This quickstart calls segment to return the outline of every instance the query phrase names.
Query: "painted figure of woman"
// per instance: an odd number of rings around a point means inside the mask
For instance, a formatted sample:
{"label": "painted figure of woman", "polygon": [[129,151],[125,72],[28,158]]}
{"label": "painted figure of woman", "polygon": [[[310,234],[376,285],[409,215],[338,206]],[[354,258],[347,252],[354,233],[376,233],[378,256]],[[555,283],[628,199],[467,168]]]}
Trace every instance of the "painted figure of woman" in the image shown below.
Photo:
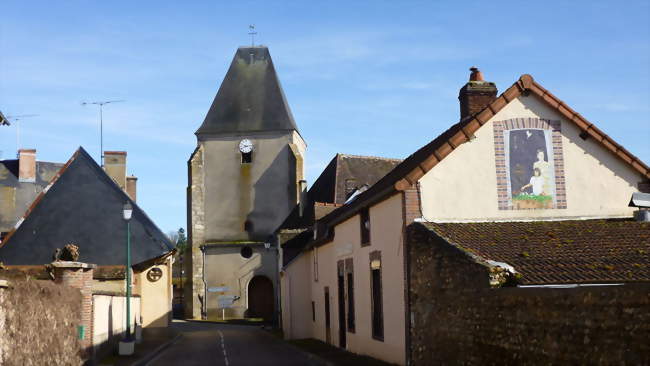
{"label": "painted figure of woman", "polygon": [[543,179],[543,191],[547,195],[551,195],[551,166],[549,162],[545,158],[545,152],[541,149],[537,151],[537,161],[533,165],[533,169],[539,169],[540,175]]}

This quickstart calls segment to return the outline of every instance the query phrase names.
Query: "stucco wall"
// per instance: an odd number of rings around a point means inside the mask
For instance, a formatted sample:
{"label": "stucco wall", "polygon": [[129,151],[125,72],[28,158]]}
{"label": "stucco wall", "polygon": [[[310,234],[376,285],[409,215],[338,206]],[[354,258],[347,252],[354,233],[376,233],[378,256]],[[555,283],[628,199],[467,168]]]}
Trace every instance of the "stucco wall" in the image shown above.
{"label": "stucco wall", "polygon": [[311,284],[312,278],[308,274],[312,272],[310,253],[298,256],[290,266],[286,268],[280,279],[282,299],[282,328],[285,339],[301,339],[314,337],[312,334],[314,322],[312,317],[311,304],[312,299],[311,292]]}
{"label": "stucco wall", "polygon": [[[98,358],[113,351],[115,344],[121,340],[126,330],[126,296],[98,295],[93,295],[93,344],[95,348],[95,353]],[[131,326],[132,332],[135,328],[136,320],[139,324],[140,315],[141,301],[139,297],[131,297]]]}
{"label": "stucco wall", "polygon": [[[242,240],[265,240],[286,217],[296,202],[296,175],[295,160],[289,144],[296,143],[296,138],[292,132],[260,132],[224,137],[207,137],[198,142],[203,146],[203,156],[205,228],[205,241]],[[252,164],[242,164],[238,145],[243,138],[251,140],[254,146]],[[252,223],[252,230],[244,231],[244,225],[247,220]]]}
{"label": "stucco wall", "polygon": [[[370,208],[371,238],[371,246],[361,247],[359,215],[355,216],[336,226],[334,241],[318,248],[318,281],[314,283],[312,271],[312,298],[316,304],[316,320],[313,331],[313,337],[321,340],[326,341],[324,298],[324,287],[329,285],[330,301],[331,333],[330,344],[339,345],[337,274],[337,261],[353,257],[354,277],[355,317],[355,333],[347,332],[347,349],[355,353],[364,354],[393,363],[403,364],[405,360],[404,276],[402,227],[403,217],[402,194],[397,194]],[[377,340],[372,338],[370,263],[370,255],[371,251],[381,251],[384,332],[384,341]],[[309,307],[304,310],[312,313]]]}
{"label": "stucco wall", "polygon": [[[633,211],[627,204],[633,192],[638,191],[637,186],[642,177],[625,163],[592,139],[583,140],[579,137],[580,131],[574,124],[566,120],[535,96],[531,95],[513,100],[474,134],[476,138],[460,146],[420,179],[422,195],[423,216],[428,220],[453,220],[564,217],[609,216],[631,216]],[[527,117],[561,121],[562,144],[566,182],[567,209],[502,210],[498,208],[493,122],[516,118],[529,118]]]}
{"label": "stucco wall", "polygon": [[162,276],[159,280],[152,282],[147,278],[147,274],[150,268],[138,274],[136,280],[139,285],[139,292],[141,296],[142,327],[166,327],[169,325],[171,309],[172,294],[170,273],[171,263],[171,257],[166,264],[151,267],[158,268],[162,271]]}
{"label": "stucco wall", "polygon": [[277,266],[277,255],[274,248],[267,249],[262,245],[249,245],[253,252],[250,258],[244,258],[241,254],[242,245],[224,245],[222,246],[211,246],[206,249],[206,260],[205,276],[208,287],[227,287],[228,291],[224,293],[212,292],[207,292],[207,301],[208,317],[222,317],[222,309],[218,307],[218,297],[222,295],[229,295],[240,296],[239,300],[235,301],[232,308],[225,309],[225,317],[244,317],[248,306],[248,286],[251,279],[259,275],[264,276],[271,280],[276,290]]}

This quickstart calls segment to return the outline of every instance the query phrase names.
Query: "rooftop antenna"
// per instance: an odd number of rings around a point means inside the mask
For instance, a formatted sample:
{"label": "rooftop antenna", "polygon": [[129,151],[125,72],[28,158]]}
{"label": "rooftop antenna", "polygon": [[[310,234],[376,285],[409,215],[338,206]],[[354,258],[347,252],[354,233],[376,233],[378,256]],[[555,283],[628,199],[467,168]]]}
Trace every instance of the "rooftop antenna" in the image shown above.
{"label": "rooftop antenna", "polygon": [[19,127],[20,124],[18,122],[25,118],[35,117],[39,115],[37,114],[24,114],[22,115],[9,115],[5,117],[9,120],[12,120],[16,125],[16,151],[20,150]]}
{"label": "rooftop antenna", "polygon": [[103,139],[103,106],[107,104],[125,102],[125,100],[110,100],[106,101],[86,102],[81,102],[81,106],[92,105],[99,105],[100,127],[100,161],[101,167],[104,167],[104,162]]}
{"label": "rooftop antenna", "polygon": [[256,25],[253,24],[249,25],[249,33],[248,33],[251,37],[251,47],[254,47],[254,38],[257,33],[255,30],[255,26]]}

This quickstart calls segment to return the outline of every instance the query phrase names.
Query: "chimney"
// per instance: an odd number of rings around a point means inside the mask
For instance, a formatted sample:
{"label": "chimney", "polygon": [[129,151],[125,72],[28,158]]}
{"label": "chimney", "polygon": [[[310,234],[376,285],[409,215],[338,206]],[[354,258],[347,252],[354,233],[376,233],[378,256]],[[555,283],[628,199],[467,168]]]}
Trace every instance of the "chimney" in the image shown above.
{"label": "chimney", "polygon": [[482,72],[477,67],[470,67],[471,72],[469,82],[463,86],[460,90],[458,98],[460,102],[460,114],[461,120],[468,116],[472,115],[479,112],[495,99],[497,95],[497,89],[494,83],[484,81]]}
{"label": "chimney", "polygon": [[126,178],[127,187],[126,190],[127,193],[134,202],[138,200],[136,200],[137,190],[137,180],[138,178],[132,175]]}
{"label": "chimney", "polygon": [[104,151],[104,169],[107,174],[118,184],[120,188],[126,191],[126,161],[127,153],[124,151]]}
{"label": "chimney", "polygon": [[20,182],[35,182],[36,174],[36,149],[18,149],[19,173],[18,177]]}

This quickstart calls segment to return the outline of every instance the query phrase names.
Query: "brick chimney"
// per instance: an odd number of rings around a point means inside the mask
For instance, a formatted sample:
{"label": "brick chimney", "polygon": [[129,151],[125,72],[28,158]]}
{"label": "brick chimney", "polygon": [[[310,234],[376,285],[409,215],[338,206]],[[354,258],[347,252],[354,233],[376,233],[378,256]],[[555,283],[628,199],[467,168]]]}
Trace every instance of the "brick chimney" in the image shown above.
{"label": "brick chimney", "polygon": [[18,152],[19,168],[18,177],[20,182],[35,182],[36,176],[36,149],[19,149]]}
{"label": "brick chimney", "polygon": [[496,98],[497,94],[497,89],[494,83],[484,81],[482,72],[475,67],[470,67],[471,72],[469,82],[463,86],[460,90],[458,98],[460,102],[460,114],[461,120],[480,111]]}
{"label": "brick chimney", "polygon": [[136,200],[137,192],[137,180],[138,178],[132,175],[126,178],[126,182],[127,186],[126,191],[129,196],[133,201],[138,201]]}
{"label": "brick chimney", "polygon": [[121,189],[126,191],[127,187],[126,168],[126,161],[127,153],[124,151],[104,151],[104,169],[109,176],[118,184]]}

